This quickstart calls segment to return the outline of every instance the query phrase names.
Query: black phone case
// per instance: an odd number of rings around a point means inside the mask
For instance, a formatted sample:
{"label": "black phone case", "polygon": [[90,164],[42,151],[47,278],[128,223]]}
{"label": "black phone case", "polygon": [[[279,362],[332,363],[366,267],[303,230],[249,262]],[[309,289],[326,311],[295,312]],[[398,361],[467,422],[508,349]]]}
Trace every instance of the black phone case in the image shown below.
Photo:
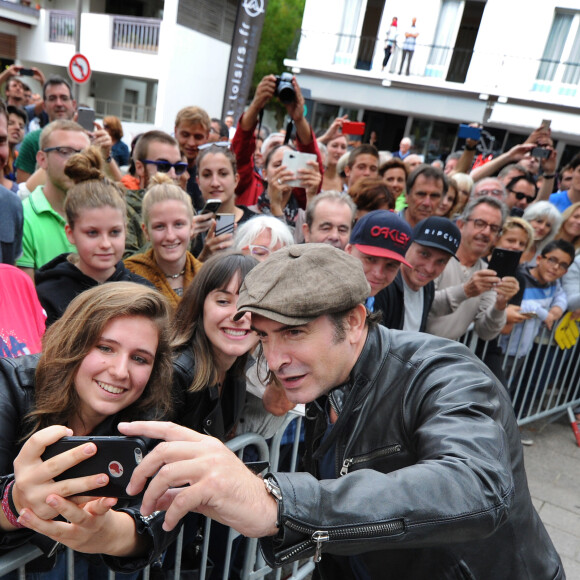
{"label": "black phone case", "polygon": [[88,436],[84,437],[65,437],[47,447],[41,457],[44,461],[80,445],[93,441],[97,446],[97,453],[93,456],[72,467],[56,477],[54,481],[59,481],[103,473],[108,474],[109,480],[107,486],[85,492],[79,495],[102,497],[113,497],[127,499],[137,497],[127,495],[126,489],[134,469],[141,461],[147,452],[146,444],[141,438],[135,437],[111,436]]}
{"label": "black phone case", "polygon": [[502,278],[506,276],[514,276],[520,260],[522,252],[518,251],[496,248],[492,251],[492,256],[489,263],[488,268],[495,271],[498,277]]}

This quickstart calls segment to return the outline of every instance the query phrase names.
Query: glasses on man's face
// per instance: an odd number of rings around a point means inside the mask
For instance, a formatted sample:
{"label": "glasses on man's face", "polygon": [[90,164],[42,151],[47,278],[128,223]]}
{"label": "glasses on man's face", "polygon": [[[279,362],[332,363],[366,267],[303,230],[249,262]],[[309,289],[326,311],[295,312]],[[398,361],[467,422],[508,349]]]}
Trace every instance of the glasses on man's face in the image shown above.
{"label": "glasses on man's face", "polygon": [[489,223],[481,219],[477,219],[469,218],[464,221],[473,222],[474,228],[477,230],[484,230],[488,227],[492,233],[496,235],[500,232],[501,226]]}
{"label": "glasses on man's face", "polygon": [[535,200],[535,196],[530,196],[525,194],[521,192],[517,192],[512,189],[509,189],[510,192],[513,193],[517,200],[521,200],[526,199],[527,203],[531,203]]}
{"label": "glasses on man's face", "polygon": [[63,146],[57,146],[53,147],[46,148],[41,151],[46,152],[44,153],[57,152],[61,157],[68,158],[75,154],[83,152],[81,149],[76,149],[71,147]]}
{"label": "glasses on man's face", "polygon": [[173,168],[177,176],[182,175],[187,169],[187,164],[184,162],[171,163],[167,161],[159,160],[161,161],[153,160],[148,160],[146,159],[141,161],[143,162],[141,163],[154,165],[157,167],[157,171],[163,173],[167,173]]}
{"label": "glasses on man's face", "polygon": [[258,245],[249,245],[245,247],[249,250],[249,254],[253,256],[258,260],[262,260],[268,257],[271,253],[271,249],[264,246]]}
{"label": "glasses on man's face", "polygon": [[503,190],[496,189],[484,190],[486,189],[482,190],[479,190],[477,193],[478,197],[489,196],[502,199],[504,196]]}
{"label": "glasses on man's face", "polygon": [[563,271],[567,271],[569,268],[570,264],[564,262],[560,262],[554,257],[546,257],[547,262],[548,262],[554,266],[559,268],[563,270]]}

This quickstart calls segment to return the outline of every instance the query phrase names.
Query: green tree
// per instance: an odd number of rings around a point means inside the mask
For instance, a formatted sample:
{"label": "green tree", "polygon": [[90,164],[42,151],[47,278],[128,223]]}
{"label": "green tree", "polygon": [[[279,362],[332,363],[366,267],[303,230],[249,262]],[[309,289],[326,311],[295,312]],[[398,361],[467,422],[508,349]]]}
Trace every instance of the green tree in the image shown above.
{"label": "green tree", "polygon": [[[298,43],[305,3],[305,0],[268,0],[264,24],[262,31],[257,58],[253,74],[252,89],[252,97],[257,85],[263,77],[269,74],[277,75],[287,70],[283,62],[288,56],[290,50]],[[272,100],[268,106],[269,110],[275,110],[278,119],[281,124],[286,112],[285,108],[276,100]]]}

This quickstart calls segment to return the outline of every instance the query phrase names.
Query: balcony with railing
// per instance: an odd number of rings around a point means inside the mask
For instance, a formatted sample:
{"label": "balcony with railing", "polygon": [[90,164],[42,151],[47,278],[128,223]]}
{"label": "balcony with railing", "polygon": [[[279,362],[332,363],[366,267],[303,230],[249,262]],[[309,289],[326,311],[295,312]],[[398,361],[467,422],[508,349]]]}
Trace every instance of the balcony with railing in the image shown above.
{"label": "balcony with railing", "polygon": [[[133,18],[121,16],[109,16],[112,30],[110,48],[114,50],[134,51],[154,54],[158,54],[159,44],[160,20],[147,18]],[[73,11],[49,10],[49,42],[75,44],[76,16]]]}
{"label": "balcony with railing", "polygon": [[499,52],[493,48],[472,50],[459,47],[417,43],[410,67],[410,76],[406,75],[406,64],[401,68],[403,54],[401,47],[395,47],[386,67],[382,70],[385,40],[374,37],[349,35],[308,30],[299,30],[288,54],[289,64],[299,68],[317,70],[323,72],[349,75],[353,77],[408,81],[429,86],[483,93],[501,94],[509,97],[572,105],[569,99],[580,94],[580,63],[557,61],[525,55],[516,55]]}
{"label": "balcony with railing", "polygon": [[36,4],[30,1],[18,0],[0,0],[0,18],[1,20],[15,24],[21,24],[29,26],[38,24],[39,16],[39,11]]}

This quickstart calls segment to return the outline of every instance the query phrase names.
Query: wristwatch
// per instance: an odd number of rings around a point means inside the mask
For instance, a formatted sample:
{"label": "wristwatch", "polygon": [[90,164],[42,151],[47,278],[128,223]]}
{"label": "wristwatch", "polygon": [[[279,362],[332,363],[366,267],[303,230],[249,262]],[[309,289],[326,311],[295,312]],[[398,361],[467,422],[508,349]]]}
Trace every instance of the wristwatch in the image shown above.
{"label": "wristwatch", "polygon": [[273,496],[277,503],[277,516],[276,527],[280,529],[281,515],[281,507],[282,495],[281,490],[275,479],[272,477],[267,475],[263,480],[268,493]]}
{"label": "wristwatch", "polygon": [[278,502],[282,501],[282,496],[280,488],[276,481],[271,477],[267,477],[263,480],[265,485],[266,489],[276,500]]}

